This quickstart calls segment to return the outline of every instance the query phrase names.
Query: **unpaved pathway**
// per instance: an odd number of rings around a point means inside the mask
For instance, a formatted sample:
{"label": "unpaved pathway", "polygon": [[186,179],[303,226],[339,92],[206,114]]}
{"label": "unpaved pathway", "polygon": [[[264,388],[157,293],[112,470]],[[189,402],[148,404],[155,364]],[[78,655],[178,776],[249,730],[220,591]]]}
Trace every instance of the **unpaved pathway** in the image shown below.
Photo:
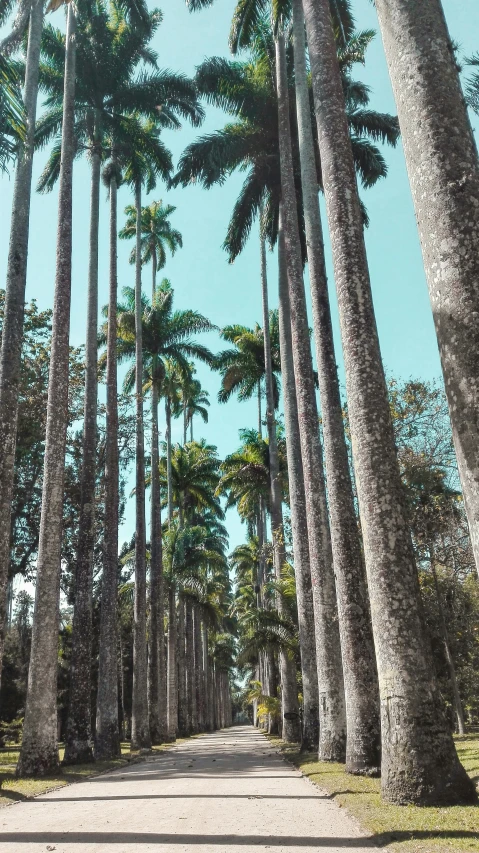
{"label": "unpaved pathway", "polygon": [[295,853],[299,850],[334,853],[350,848],[359,853],[370,852],[374,845],[362,835],[354,821],[322,792],[282,759],[266,738],[251,727],[242,726],[192,739],[144,762],[40,796],[31,801],[0,809],[0,853],[34,853],[54,850],[59,853],[184,853],[253,853],[270,849],[274,853]]}

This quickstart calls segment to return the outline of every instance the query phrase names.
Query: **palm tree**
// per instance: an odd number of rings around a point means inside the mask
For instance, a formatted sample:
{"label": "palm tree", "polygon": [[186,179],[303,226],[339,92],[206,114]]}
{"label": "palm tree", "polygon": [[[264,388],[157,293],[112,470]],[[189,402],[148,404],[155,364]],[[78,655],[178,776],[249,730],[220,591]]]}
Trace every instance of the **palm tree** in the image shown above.
{"label": "palm tree", "polygon": [[[106,134],[114,130],[117,144],[141,145],[141,139],[127,140],[128,124],[124,121],[119,128],[121,107],[135,99],[137,114],[157,120],[159,97],[166,101],[167,115],[160,118],[163,125],[177,125],[168,114],[176,110],[176,100],[179,90],[185,100],[188,95],[188,84],[183,77],[175,79],[174,75],[156,70],[147,76],[134,77],[138,64],[145,59],[156,67],[156,56],[149,51],[148,45],[161,19],[157,11],[148,16],[144,8],[141,26],[127,26],[124,15],[115,6],[107,12],[100,3],[93,16],[85,10],[78,19],[79,72],[76,93],[75,133],[82,148],[88,151],[92,166],[92,192],[87,340],[87,361],[83,442],[82,499],[79,527],[79,544],[76,584],[77,591],[74,626],[72,671],[65,757],[67,763],[92,758],[89,732],[78,733],[86,725],[89,731],[89,691],[84,688],[89,679],[91,636],[91,585],[93,550],[97,384],[98,243],[100,166]],[[41,83],[47,92],[49,109],[37,127],[37,137],[43,142],[61,127],[61,99],[59,67],[64,53],[63,35],[48,27],[43,37],[45,63],[41,70]],[[40,189],[51,190],[58,172],[58,145],[57,141],[40,181]],[[99,76],[91,73],[99,58],[108,72]],[[167,153],[157,146],[159,153],[163,153],[167,172],[171,164]],[[189,95],[192,111],[195,104],[195,95],[190,85]]]}
{"label": "palm tree", "polygon": [[[150,541],[154,547],[150,557],[150,610],[156,618],[150,626],[150,644],[158,653],[160,672],[164,675],[163,643],[158,637],[159,626],[163,625],[162,561],[161,546],[160,487],[158,468],[158,407],[160,396],[165,396],[166,404],[168,436],[171,436],[171,387],[173,381],[179,389],[178,367],[184,375],[188,375],[190,358],[197,358],[211,365],[214,358],[207,348],[195,342],[193,335],[213,329],[212,324],[200,314],[191,310],[179,311],[173,309],[174,292],[169,282],[165,279],[156,291],[151,305],[143,296],[142,303],[142,333],[144,360],[143,380],[152,392],[152,440],[151,493],[151,518]],[[135,317],[136,304],[133,289],[124,288],[125,303],[119,307],[118,340],[118,356],[120,360],[131,360],[136,351],[137,327]],[[151,653],[149,677],[153,734],[156,739],[165,736],[164,682],[159,683]],[[129,391],[136,375],[136,369],[127,374],[125,388]],[[168,500],[168,519],[172,521],[172,501]],[[171,439],[169,439],[168,459],[171,459]]]}
{"label": "palm tree", "polygon": [[63,511],[64,462],[68,413],[69,335],[71,291],[72,214],[72,176],[75,143],[73,121],[75,82],[76,18],[74,3],[69,3],[67,17],[62,134],[54,310],[52,325],[52,342],[49,377],[42,505],[37,566],[37,579],[28,685],[22,745],[17,766],[17,774],[21,776],[43,775],[58,765],[56,710],[56,683],[61,555],[61,534]]}
{"label": "palm tree", "polygon": [[[477,570],[479,575],[479,472],[477,464],[477,449],[479,437],[479,331],[471,319],[479,304],[479,160],[477,146],[465,104],[453,47],[440,0],[425,0],[420,9],[380,0],[376,5],[389,71],[397,105],[406,161],[420,235],[426,275],[433,312],[460,476]],[[467,181],[467,194],[462,190]]]}
{"label": "palm tree", "polygon": [[195,415],[199,415],[202,419],[204,423],[208,423],[208,419],[209,395],[207,391],[202,388],[200,381],[192,377],[190,381],[185,381],[181,388],[181,405],[183,410],[184,430],[183,443],[187,444],[187,435],[188,425],[190,428],[190,441],[193,441],[193,419]]}
{"label": "palm tree", "polygon": [[[173,254],[183,245],[182,237],[179,231],[172,228],[169,218],[177,208],[169,204],[165,205],[160,200],[141,209],[141,261],[143,265],[151,261],[152,265],[152,293],[156,291],[156,279],[157,271],[163,269],[166,263],[166,248]],[[120,237],[125,238],[132,238],[136,233],[136,223],[137,211],[135,206],[129,205],[125,210],[127,220],[121,232]],[[136,261],[136,248],[131,251],[130,261],[133,265]]]}
{"label": "palm tree", "polygon": [[[38,73],[44,4],[43,0],[36,0],[31,6],[26,60],[23,99],[25,108],[26,134],[18,149],[14,184],[6,283],[6,294],[0,358],[0,661],[3,661],[4,628],[6,609],[9,559],[10,551],[10,528],[20,371],[28,249],[29,224],[35,124],[38,88]],[[2,82],[6,71],[6,59],[2,59]],[[2,109],[2,124],[8,117]],[[2,95],[2,105],[7,102]],[[8,143],[7,154],[11,150]]]}
{"label": "palm tree", "polygon": [[100,638],[97,707],[94,751],[96,759],[112,759],[121,754],[118,721],[118,685],[116,659],[117,653],[117,615],[116,611],[118,576],[119,475],[117,377],[117,206],[117,190],[122,177],[114,154],[104,170],[103,178],[109,189],[110,203],[110,227],[109,240],[110,256],[108,317],[106,339],[106,408],[104,548],[101,599]]}
{"label": "palm tree", "polygon": [[[379,691],[360,538],[355,509],[348,455],[345,438],[328,292],[321,220],[318,199],[317,172],[306,65],[304,19],[301,0],[292,0],[296,101],[306,242],[313,311],[328,491],[328,496],[344,678],[347,725],[346,767],[349,772],[370,774],[379,771],[380,757],[380,728]],[[349,74],[350,57],[357,61],[364,57],[364,47],[372,36],[368,32],[356,37],[344,21],[342,32],[344,43],[340,55],[342,75]],[[398,133],[394,120],[377,123],[369,123],[370,131],[382,136],[382,141],[395,144]],[[355,124],[372,121],[369,111],[355,109]],[[351,609],[350,601],[356,602],[358,606]]]}
{"label": "palm tree", "polygon": [[[225,350],[217,355],[216,366],[222,378],[218,399],[223,403],[227,402],[233,393],[237,392],[239,401],[245,401],[257,394],[258,404],[258,432],[262,434],[262,385],[265,381],[266,371],[264,333],[262,328],[257,324],[253,330],[237,324],[222,328],[221,336],[225,341],[234,345],[233,349]],[[269,335],[271,343],[271,362],[274,402],[275,409],[279,403],[279,383],[277,377],[280,371],[278,328],[278,319],[277,312],[269,312]]]}
{"label": "palm tree", "polygon": [[359,200],[333,29],[327,0],[303,0],[307,31],[323,178],[332,246],[346,371],[348,405],[371,606],[372,621],[381,697],[382,749],[382,789],[384,798],[393,802],[443,803],[474,799],[476,794],[457,757],[451,735],[447,728],[422,621],[417,574],[405,510],[374,314]]}

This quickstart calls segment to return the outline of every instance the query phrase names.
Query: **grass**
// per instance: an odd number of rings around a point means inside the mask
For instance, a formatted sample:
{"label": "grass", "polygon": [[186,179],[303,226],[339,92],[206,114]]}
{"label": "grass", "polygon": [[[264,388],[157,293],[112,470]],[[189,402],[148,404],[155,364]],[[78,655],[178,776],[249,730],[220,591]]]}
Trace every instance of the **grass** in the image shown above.
{"label": "grass", "polygon": [[[395,806],[382,802],[380,794],[380,780],[353,776],[345,773],[343,765],[317,761],[313,754],[300,754],[277,738],[270,737],[271,741],[279,746],[285,757],[302,770],[303,774],[319,787],[326,790],[339,806],[346,807],[380,847],[388,845],[399,853],[451,853],[455,851],[479,851],[479,806],[459,806],[442,808],[407,806]],[[459,757],[470,776],[479,784],[479,738],[478,733],[455,738]]]}
{"label": "grass", "polygon": [[[131,751],[129,742],[123,742],[121,746],[122,757],[109,761],[99,761],[92,764],[81,764],[62,767],[54,774],[39,778],[17,779],[15,775],[15,768],[19,753],[19,746],[13,746],[0,748],[0,806],[8,805],[13,802],[27,800],[31,798],[89,777],[93,777],[110,770],[123,767],[133,762],[144,760],[145,756]],[[152,753],[159,753],[169,748],[171,744],[152,747]],[[59,756],[61,762],[64,752],[63,745],[60,745]]]}

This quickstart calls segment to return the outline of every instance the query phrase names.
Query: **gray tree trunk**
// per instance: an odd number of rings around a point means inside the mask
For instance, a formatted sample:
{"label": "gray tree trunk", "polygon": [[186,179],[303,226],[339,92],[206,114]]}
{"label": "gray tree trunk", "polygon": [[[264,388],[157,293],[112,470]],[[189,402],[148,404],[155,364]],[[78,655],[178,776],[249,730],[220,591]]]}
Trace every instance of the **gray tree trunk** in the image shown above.
{"label": "gray tree trunk", "polygon": [[168,684],[167,700],[168,702],[168,741],[175,741],[178,728],[178,683],[177,650],[177,634],[176,603],[175,588],[172,582],[170,582],[169,596],[168,642],[167,674]]}
{"label": "gray tree trunk", "polygon": [[479,308],[479,163],[477,149],[460,83],[456,59],[440,0],[424,0],[419,4],[410,0],[377,0],[376,4],[390,76],[396,101],[403,145],[418,225],[426,275],[433,312],[459,470],[476,566],[479,571],[479,326],[477,319]]}
{"label": "gray tree trunk", "polygon": [[86,349],[85,391],[81,481],[81,492],[72,637],[72,653],[70,671],[69,703],[65,739],[64,764],[93,762],[93,745],[91,727],[91,670],[93,558],[95,534],[96,462],[97,428],[98,362],[97,330],[98,322],[98,258],[100,174],[101,166],[100,151],[94,142],[91,157],[91,204]]}
{"label": "gray tree trunk", "polygon": [[169,397],[166,395],[165,403],[166,425],[167,462],[167,493],[168,515],[168,522],[170,529],[173,519],[173,497],[172,474],[172,452],[171,429],[171,403]]}
{"label": "gray tree trunk", "polygon": [[374,314],[358,193],[342,87],[328,0],[303,0],[308,39],[324,186],[332,248],[346,372],[348,403],[355,473],[363,535],[380,690],[382,735],[382,792],[386,800],[395,803],[437,804],[476,800],[474,786],[460,763],[445,719],[423,621],[418,580],[405,508]]}
{"label": "gray tree trunk", "polygon": [[282,195],[282,230],[288,273],[291,315],[293,354],[306,502],[315,623],[320,719],[319,756],[321,760],[344,761],[346,742],[346,725],[343,678],[335,586],[321,447],[319,433],[319,421],[315,393],[297,214],[296,197],[294,182],[284,37],[280,33],[276,43],[279,136]]}
{"label": "gray tree trunk", "polygon": [[57,685],[59,606],[65,448],[68,418],[69,343],[71,288],[72,218],[72,176],[75,147],[74,136],[74,107],[75,87],[76,23],[74,7],[72,3],[68,7],[64,85],[63,118],[58,218],[56,271],[51,353],[49,375],[44,473],[37,570],[35,605],[23,738],[17,769],[18,776],[43,776],[58,766],[57,722]]}
{"label": "gray tree trunk", "polygon": [[318,193],[316,166],[306,68],[304,19],[301,0],[293,0],[293,28],[296,101],[304,215],[321,407],[328,497],[344,679],[347,726],[346,769],[352,773],[378,774],[380,765],[380,723],[379,690],[365,573],[352,487],[344,428],[329,301]]}
{"label": "gray tree trunk", "polygon": [[314,664],[314,681],[308,684],[310,696],[316,696],[316,706],[312,700],[309,705],[309,715],[304,709],[303,724],[303,747],[312,749],[318,747],[319,731],[319,702],[314,613],[311,578],[306,502],[301,452],[292,345],[291,320],[287,275],[283,241],[281,237],[281,243],[278,248],[279,270],[279,326],[281,369],[290,501],[293,545],[293,556],[296,580],[298,609],[307,612],[302,624],[313,624],[308,634],[303,631],[300,640],[301,662],[307,661],[308,665],[303,675],[303,684]]}
{"label": "gray tree trunk", "polygon": [[[317,745],[318,735],[318,687],[314,638],[314,619],[309,558],[303,546],[298,544],[298,529],[295,533],[296,550],[294,552],[294,563],[298,609],[298,619],[301,655],[301,663],[303,686],[303,743],[305,747],[312,748]],[[276,449],[275,465],[276,475],[279,481],[279,465],[277,457],[276,432],[276,422],[274,414],[274,401],[270,336],[269,331],[269,312],[265,240],[261,232],[260,240],[261,278],[265,359],[265,371],[267,410],[266,415],[271,459],[271,447]],[[297,524],[297,511],[291,498],[291,512]],[[306,535],[305,545],[307,549],[307,531],[303,530]],[[306,555],[306,562],[300,561]],[[297,487],[297,483],[293,483],[293,489]],[[304,500],[304,483],[303,485],[303,502]]]}
{"label": "gray tree trunk", "polygon": [[117,178],[114,174],[109,183],[110,205],[110,230],[109,234],[110,258],[106,380],[105,490],[103,567],[101,591],[100,642],[95,744],[95,758],[108,760],[120,756],[120,746],[118,720],[117,637],[118,545],[119,499],[118,405],[117,386]]}
{"label": "gray tree trunk", "polygon": [[185,664],[187,688],[188,715],[189,725],[189,733],[198,733],[198,716],[196,686],[195,661],[194,627],[193,622],[193,604],[190,598],[186,598],[186,610],[185,614],[186,618],[185,631],[186,648],[185,653]]}
{"label": "gray tree trunk", "polygon": [[443,604],[441,592],[439,586],[437,575],[435,550],[432,542],[429,546],[430,563],[436,595],[440,622],[444,645],[446,660],[448,665],[453,696],[457,723],[458,732],[461,736],[465,734],[465,727],[463,707],[457,679],[456,670],[450,647],[449,634]]}
{"label": "gray tree trunk", "polygon": [[164,592],[161,524],[161,507],[159,473],[159,444],[158,416],[159,394],[158,383],[156,379],[156,358],[151,369],[153,374],[151,397],[152,432],[151,443],[151,483],[150,506],[150,574],[149,597],[149,644],[148,667],[148,690],[149,724],[152,743],[157,744],[164,742],[167,737],[166,668],[164,638]]}
{"label": "gray tree trunk", "polygon": [[27,126],[25,143],[18,154],[14,185],[6,282],[6,289],[0,360],[0,676],[3,659],[8,577],[11,541],[11,511],[15,456],[18,402],[24,317],[24,307],[27,269],[29,226],[35,123],[37,103],[40,50],[43,21],[43,0],[35,0],[31,7],[25,73],[25,83],[23,95]]}
{"label": "gray tree trunk", "polygon": [[195,671],[195,682],[198,724],[198,731],[202,732],[205,731],[205,685],[203,664],[202,631],[201,615],[199,605],[195,604],[193,609],[194,629],[194,649]]}
{"label": "gray tree trunk", "polygon": [[213,716],[211,696],[211,677],[210,660],[208,652],[208,630],[206,622],[203,621],[202,625],[203,645],[203,663],[205,687],[205,727],[206,731],[212,731],[214,727],[213,722]]}
{"label": "gray tree trunk", "polygon": [[186,636],[186,622],[185,599],[181,592],[179,595],[178,610],[177,652],[178,684],[178,732],[180,737],[186,737],[190,732],[190,727],[191,723],[188,713],[187,685],[186,674],[186,650],[185,646]]}
{"label": "gray tree trunk", "polygon": [[136,380],[136,486],[135,493],[136,515],[134,620],[133,629],[133,684],[131,749],[150,749],[151,743],[149,728],[147,663],[146,616],[146,529],[145,506],[145,464],[144,441],[143,399],[142,301],[141,295],[141,184],[138,180],[135,187],[135,202],[137,214],[136,228],[135,313],[135,358]]}

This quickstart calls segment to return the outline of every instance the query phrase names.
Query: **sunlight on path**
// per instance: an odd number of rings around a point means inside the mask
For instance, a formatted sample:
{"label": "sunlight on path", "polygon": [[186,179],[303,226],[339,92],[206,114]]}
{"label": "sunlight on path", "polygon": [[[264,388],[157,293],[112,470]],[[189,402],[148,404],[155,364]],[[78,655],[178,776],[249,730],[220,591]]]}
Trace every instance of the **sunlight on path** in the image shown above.
{"label": "sunlight on path", "polygon": [[349,849],[364,853],[374,848],[374,844],[362,835],[353,820],[281,758],[264,737],[251,727],[241,726],[193,739],[158,757],[39,797],[32,801],[7,807],[0,811],[0,853],[35,853],[48,850],[64,853],[141,853],[156,851],[163,853],[228,853],[270,850],[276,853],[292,853],[299,850],[335,853]]}

